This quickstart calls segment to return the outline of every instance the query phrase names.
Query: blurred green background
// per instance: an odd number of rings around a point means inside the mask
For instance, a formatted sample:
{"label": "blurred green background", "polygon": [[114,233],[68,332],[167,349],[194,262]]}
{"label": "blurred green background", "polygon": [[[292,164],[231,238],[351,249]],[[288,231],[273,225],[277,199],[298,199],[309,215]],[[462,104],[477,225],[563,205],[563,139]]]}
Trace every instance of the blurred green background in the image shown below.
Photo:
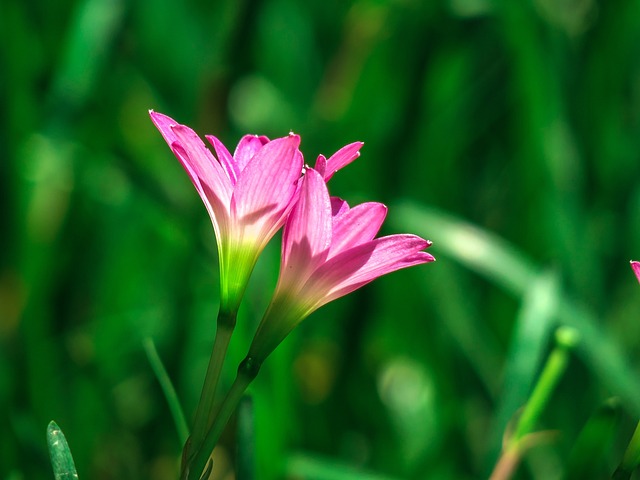
{"label": "blurred green background", "polygon": [[[627,263],[640,255],[640,0],[368,0],[250,1],[1,0],[0,11],[0,479],[52,479],[45,443],[46,424],[54,418],[68,437],[81,479],[176,479],[181,447],[169,410],[144,353],[143,338],[152,337],[190,417],[194,412],[214,333],[218,285],[216,245],[208,216],[189,180],[148,118],[148,108],[163,112],[203,134],[216,134],[231,150],[245,132],[279,136],[299,132],[308,164],[357,139],[365,142],[361,158],[333,178],[330,191],[352,203],[380,200],[391,207],[383,233],[413,232],[432,239],[436,263],[392,274],[316,312],[269,358],[253,388],[257,479],[485,479],[496,461],[506,423],[526,399],[551,347],[551,333],[560,323],[577,328],[583,338],[539,425],[562,433],[528,453],[516,479],[608,478],[619,462],[640,413],[640,288]],[[222,382],[228,386],[275,284],[280,243],[272,241],[253,274]],[[233,427],[220,450],[215,478],[232,478]]]}

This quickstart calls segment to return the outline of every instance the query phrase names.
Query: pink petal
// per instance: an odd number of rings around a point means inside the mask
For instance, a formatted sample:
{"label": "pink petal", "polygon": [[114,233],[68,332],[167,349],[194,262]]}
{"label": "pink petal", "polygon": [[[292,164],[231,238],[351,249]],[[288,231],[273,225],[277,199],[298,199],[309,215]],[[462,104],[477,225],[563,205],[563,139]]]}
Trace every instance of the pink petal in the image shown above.
{"label": "pink petal", "polygon": [[182,147],[187,156],[186,158],[180,158],[181,162],[189,169],[196,174],[204,190],[207,198],[212,195],[219,199],[226,206],[226,210],[228,211],[231,199],[232,187],[228,177],[221,166],[208,149],[196,133],[191,129],[183,125],[173,125],[171,130],[176,139],[176,143]]}
{"label": "pink petal", "polygon": [[326,170],[327,162],[327,160],[325,156],[321,154],[318,157],[315,164],[314,169],[324,178]]}
{"label": "pink petal", "polygon": [[331,197],[332,216],[334,224],[340,216],[344,214],[350,210],[348,203],[344,200],[338,197]]}
{"label": "pink petal", "polygon": [[235,186],[235,185],[240,174],[241,170],[236,164],[233,158],[225,146],[213,135],[206,135],[205,137],[215,149],[219,162],[227,173],[232,185]]}
{"label": "pink petal", "polygon": [[[296,152],[295,156],[296,162],[298,162],[304,166],[305,164],[304,162],[304,158],[302,152],[298,149]],[[292,135],[291,133],[290,135]]]}
{"label": "pink petal", "polygon": [[344,146],[333,155],[326,161],[326,168],[324,174],[325,183],[329,181],[335,172],[352,162],[360,156],[359,151],[365,143],[362,142],[354,142],[354,143]]}
{"label": "pink petal", "polygon": [[300,157],[296,154],[300,139],[296,134],[273,140],[260,149],[242,171],[235,186],[231,202],[231,210],[235,225],[242,225],[245,231],[254,230],[250,234],[256,237],[264,237],[271,238],[281,225],[277,222],[282,219],[282,213],[288,208],[291,200],[297,189],[297,183],[302,171]]}
{"label": "pink petal", "polygon": [[286,223],[283,235],[283,242],[281,274],[286,284],[287,278],[300,283],[304,281],[305,274],[302,272],[311,272],[321,263],[325,260],[331,243],[332,228],[331,215],[331,203],[326,185],[322,177],[314,169],[308,168],[305,174],[297,203],[293,208]]}
{"label": "pink petal", "polygon": [[196,189],[205,203],[207,202],[207,198],[197,173],[192,165],[188,155],[184,148],[182,148],[175,134],[171,128],[179,124],[169,116],[150,110],[149,113],[152,121],[163,137],[188,174]]}
{"label": "pink petal", "polygon": [[305,295],[313,296],[319,300],[314,306],[315,309],[331,301],[341,297],[353,291],[383,275],[404,268],[433,261],[435,257],[421,250],[430,246],[430,242],[414,235],[406,234],[401,234],[378,238],[343,252],[330,259],[316,270],[305,288]]}
{"label": "pink petal", "polygon": [[332,257],[348,249],[372,240],[378,232],[386,216],[387,210],[386,206],[380,203],[373,202],[369,202],[358,205],[339,216],[334,216],[333,227],[333,235],[329,257]]}
{"label": "pink petal", "polygon": [[639,282],[640,282],[640,262],[636,261],[631,261],[630,263],[633,270]]}
{"label": "pink petal", "polygon": [[166,115],[156,112],[152,110],[149,110],[149,114],[153,123],[158,129],[169,146],[177,140],[171,129],[172,126],[178,125],[178,123],[170,117]]}
{"label": "pink petal", "polygon": [[257,152],[270,141],[266,136],[246,135],[241,138],[241,139],[237,146],[233,157],[239,172],[242,171]]}
{"label": "pink petal", "polygon": [[185,169],[205,205],[213,224],[218,242],[227,235],[229,224],[229,210],[231,198],[232,187],[224,171],[196,134],[190,129],[177,123],[172,118],[156,112],[150,111],[150,117],[171,148],[174,153]]}
{"label": "pink petal", "polygon": [[[231,194],[231,186],[224,172],[211,153],[193,130],[180,124],[167,116],[150,110],[150,116],[153,122],[176,155],[191,178],[198,191],[203,194],[201,183],[208,184],[210,190],[215,191],[222,198],[227,200],[228,206]],[[182,149],[176,149],[176,144],[180,145]]]}

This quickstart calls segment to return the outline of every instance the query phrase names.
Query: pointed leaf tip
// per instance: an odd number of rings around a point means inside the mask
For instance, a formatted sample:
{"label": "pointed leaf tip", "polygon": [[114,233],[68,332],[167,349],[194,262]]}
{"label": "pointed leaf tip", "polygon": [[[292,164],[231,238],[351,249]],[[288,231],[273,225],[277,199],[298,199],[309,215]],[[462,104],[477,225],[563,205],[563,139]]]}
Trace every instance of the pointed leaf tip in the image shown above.
{"label": "pointed leaf tip", "polygon": [[76,470],[72,455],[65,437],[62,431],[54,421],[51,421],[47,428],[47,440],[53,472],[56,480],[77,480],[78,476]]}

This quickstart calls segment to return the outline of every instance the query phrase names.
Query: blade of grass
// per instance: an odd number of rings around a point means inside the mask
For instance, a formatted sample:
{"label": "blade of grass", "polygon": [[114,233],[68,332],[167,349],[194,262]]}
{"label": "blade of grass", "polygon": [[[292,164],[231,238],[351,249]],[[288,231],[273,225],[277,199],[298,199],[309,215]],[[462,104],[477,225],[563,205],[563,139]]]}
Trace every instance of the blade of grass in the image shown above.
{"label": "blade of grass", "polygon": [[[408,230],[429,238],[434,241],[433,252],[437,255],[450,257],[518,297],[523,296],[534,280],[540,268],[531,260],[500,238],[462,220],[434,209],[412,203],[405,203],[395,207],[393,219],[396,228]],[[636,380],[635,373],[609,333],[587,309],[561,295],[558,299],[558,316],[560,323],[573,327],[580,333],[581,341],[576,351],[605,386],[620,397],[633,414],[640,416],[640,385]]]}
{"label": "blade of grass", "polygon": [[162,389],[170,409],[176,428],[181,445],[185,444],[189,436],[189,431],[185,417],[174,387],[160,358],[154,343],[151,338],[144,338],[143,345],[148,359],[154,373]]}
{"label": "blade of grass", "polygon": [[50,421],[47,430],[47,440],[53,472],[56,480],[67,480],[78,479],[78,477],[72,455],[65,437],[62,431],[54,421]]}

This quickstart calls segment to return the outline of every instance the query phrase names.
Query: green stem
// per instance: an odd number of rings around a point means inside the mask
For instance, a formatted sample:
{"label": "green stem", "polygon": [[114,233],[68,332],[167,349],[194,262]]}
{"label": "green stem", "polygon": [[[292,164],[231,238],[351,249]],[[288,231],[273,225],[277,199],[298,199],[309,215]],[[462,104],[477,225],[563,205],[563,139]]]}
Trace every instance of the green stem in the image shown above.
{"label": "green stem", "polygon": [[241,399],[245,391],[257,374],[260,368],[260,362],[251,357],[247,357],[239,366],[236,378],[227,395],[221,405],[217,415],[202,444],[196,451],[184,470],[181,478],[185,480],[200,480],[202,473],[205,469],[212,453],[223,432],[225,427]]}
{"label": "green stem", "polygon": [[518,422],[512,442],[516,444],[526,435],[532,432],[554,389],[565,370],[569,360],[569,351],[577,343],[577,334],[574,330],[567,327],[562,327],[556,333],[556,346],[550,355],[539,379],[529,400],[526,405]]}
{"label": "green stem", "polygon": [[236,318],[236,314],[220,311],[217,320],[217,326],[215,338],[207,371],[201,395],[196,411],[193,427],[193,432],[189,440],[185,445],[183,455],[183,462],[188,462],[193,455],[191,452],[199,450],[207,432],[211,426],[213,419],[213,415],[214,405],[218,382],[230,340],[235,326]]}
{"label": "green stem", "polygon": [[557,330],[555,335],[556,345],[549,356],[538,381],[518,421],[515,432],[504,449],[491,475],[490,480],[509,480],[515,472],[523,454],[532,446],[541,442],[547,435],[542,432],[534,433],[534,427],[547,404],[559,380],[566,369],[569,359],[569,352],[578,343],[578,332],[570,327],[562,327]]}

